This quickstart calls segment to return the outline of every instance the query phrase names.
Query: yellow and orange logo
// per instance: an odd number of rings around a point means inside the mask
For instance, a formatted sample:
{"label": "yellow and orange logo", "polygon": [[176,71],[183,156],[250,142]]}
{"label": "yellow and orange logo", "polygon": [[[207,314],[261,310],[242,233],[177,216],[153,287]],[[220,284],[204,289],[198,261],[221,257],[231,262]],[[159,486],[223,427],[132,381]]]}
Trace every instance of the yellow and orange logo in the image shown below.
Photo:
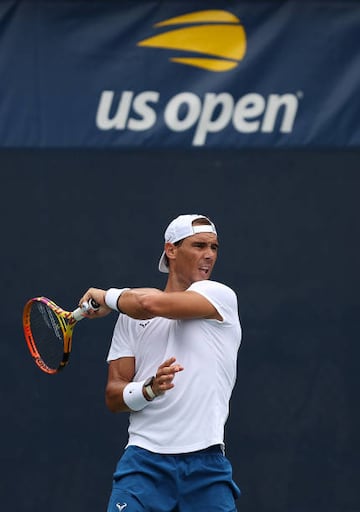
{"label": "yellow and orange logo", "polygon": [[175,25],[179,27],[138,42],[138,46],[166,49],[186,52],[187,56],[182,57],[170,57],[169,61],[216,72],[224,72],[235,68],[244,57],[246,50],[246,36],[244,28],[238,18],[231,13],[223,10],[203,10],[174,17],[158,23],[154,27],[170,27]]}

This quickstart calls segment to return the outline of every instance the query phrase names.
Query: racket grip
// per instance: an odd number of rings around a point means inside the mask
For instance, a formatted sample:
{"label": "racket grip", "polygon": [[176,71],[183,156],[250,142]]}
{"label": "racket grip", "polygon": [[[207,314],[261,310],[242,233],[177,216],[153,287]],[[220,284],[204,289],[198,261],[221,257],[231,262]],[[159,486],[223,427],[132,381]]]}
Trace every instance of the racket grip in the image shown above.
{"label": "racket grip", "polygon": [[79,321],[86,317],[86,313],[90,310],[95,310],[99,309],[100,305],[93,299],[88,300],[90,301],[86,301],[81,304],[81,306],[74,311],[72,313],[73,318],[77,321]]}
{"label": "racket grip", "polygon": [[89,305],[91,309],[96,310],[97,310],[101,307],[100,306],[95,300],[91,298],[89,301]]}
{"label": "racket grip", "polygon": [[100,306],[95,300],[91,298],[89,301],[84,301],[81,305],[81,309],[83,312],[87,312],[90,310],[98,310]]}

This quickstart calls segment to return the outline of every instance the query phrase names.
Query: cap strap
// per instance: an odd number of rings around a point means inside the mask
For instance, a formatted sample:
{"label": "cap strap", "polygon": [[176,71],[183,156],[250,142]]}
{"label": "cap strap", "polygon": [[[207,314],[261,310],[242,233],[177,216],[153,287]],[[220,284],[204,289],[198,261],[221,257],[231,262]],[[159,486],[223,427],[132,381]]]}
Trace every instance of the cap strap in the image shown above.
{"label": "cap strap", "polygon": [[214,226],[206,224],[207,225],[196,225],[192,227],[194,233],[209,232],[217,234],[215,229]]}

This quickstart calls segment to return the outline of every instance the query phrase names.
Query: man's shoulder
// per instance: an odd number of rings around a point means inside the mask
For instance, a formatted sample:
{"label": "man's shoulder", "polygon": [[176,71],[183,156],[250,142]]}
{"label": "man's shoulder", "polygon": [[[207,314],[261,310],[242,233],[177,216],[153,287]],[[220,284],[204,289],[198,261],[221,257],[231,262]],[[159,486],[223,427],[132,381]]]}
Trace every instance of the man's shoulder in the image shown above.
{"label": "man's shoulder", "polygon": [[228,290],[232,292],[233,293],[235,293],[233,289],[229,286],[223,283],[217,281],[211,280],[199,280],[201,281],[196,281],[193,283],[191,285],[188,289],[194,289],[198,288],[205,289],[217,289]]}
{"label": "man's shoulder", "polygon": [[210,280],[204,280],[202,281],[197,281],[190,286],[189,290],[199,293],[207,299],[211,303],[212,303],[225,322],[218,324],[221,325],[236,324],[239,322],[238,315],[238,303],[237,296],[233,289],[226,284]]}
{"label": "man's shoulder", "polygon": [[193,283],[188,289],[190,291],[197,291],[204,294],[208,293],[211,294],[219,294],[223,296],[227,296],[237,300],[236,292],[229,286],[223,283],[217,281],[209,280],[200,280],[202,281],[197,281]]}

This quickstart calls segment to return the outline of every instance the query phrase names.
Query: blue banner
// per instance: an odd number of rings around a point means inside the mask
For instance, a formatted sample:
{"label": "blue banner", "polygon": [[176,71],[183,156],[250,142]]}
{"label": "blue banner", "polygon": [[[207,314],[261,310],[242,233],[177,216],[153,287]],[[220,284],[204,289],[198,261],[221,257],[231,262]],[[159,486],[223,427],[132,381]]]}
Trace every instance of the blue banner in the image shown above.
{"label": "blue banner", "polygon": [[345,1],[315,2],[191,2],[183,0],[170,2],[132,1],[110,2],[31,2],[0,2],[0,147],[176,147],[183,148],[302,147],[306,146],[353,147],[360,145],[360,5]]}

